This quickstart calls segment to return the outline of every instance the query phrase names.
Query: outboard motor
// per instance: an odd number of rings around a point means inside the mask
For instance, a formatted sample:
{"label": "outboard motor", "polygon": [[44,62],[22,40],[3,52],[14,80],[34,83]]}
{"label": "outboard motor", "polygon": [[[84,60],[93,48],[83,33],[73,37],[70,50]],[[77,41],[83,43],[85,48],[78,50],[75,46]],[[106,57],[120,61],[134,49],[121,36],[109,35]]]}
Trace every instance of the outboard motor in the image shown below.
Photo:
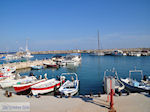
{"label": "outboard motor", "polygon": [[146,81],[148,80],[147,76],[145,75],[144,74],[143,80]]}
{"label": "outboard motor", "polygon": [[37,79],[41,80],[42,79],[42,75],[39,75],[39,78]]}
{"label": "outboard motor", "polygon": [[47,79],[47,73],[45,73],[44,76],[45,79]]}
{"label": "outboard motor", "polygon": [[31,71],[29,75],[30,76],[34,76],[34,75]]}

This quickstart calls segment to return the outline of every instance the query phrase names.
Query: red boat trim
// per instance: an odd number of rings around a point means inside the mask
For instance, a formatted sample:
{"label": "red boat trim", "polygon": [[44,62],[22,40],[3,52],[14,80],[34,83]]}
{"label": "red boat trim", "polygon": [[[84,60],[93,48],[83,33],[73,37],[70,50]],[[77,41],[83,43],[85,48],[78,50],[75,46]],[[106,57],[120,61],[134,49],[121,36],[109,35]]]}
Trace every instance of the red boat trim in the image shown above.
{"label": "red boat trim", "polygon": [[44,82],[46,80],[44,80],[37,82],[26,86],[18,87],[14,87],[15,91],[18,92],[24,91],[28,89],[33,85],[37,84],[41,82]]}
{"label": "red boat trim", "polygon": [[[55,86],[59,87],[61,83],[60,81],[58,84],[48,87],[42,88],[31,88],[31,90],[45,90],[54,88]],[[66,81],[64,80],[61,82],[64,83]]]}

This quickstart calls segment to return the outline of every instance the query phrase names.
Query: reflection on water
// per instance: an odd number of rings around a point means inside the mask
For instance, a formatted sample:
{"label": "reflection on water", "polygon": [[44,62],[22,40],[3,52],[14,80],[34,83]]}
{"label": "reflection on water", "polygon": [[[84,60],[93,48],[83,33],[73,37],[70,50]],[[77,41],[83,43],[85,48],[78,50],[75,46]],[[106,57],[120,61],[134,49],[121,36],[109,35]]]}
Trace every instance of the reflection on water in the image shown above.
{"label": "reflection on water", "polygon": [[22,69],[16,70],[16,73],[24,73],[32,71],[31,70],[31,68],[24,68],[26,69]]}

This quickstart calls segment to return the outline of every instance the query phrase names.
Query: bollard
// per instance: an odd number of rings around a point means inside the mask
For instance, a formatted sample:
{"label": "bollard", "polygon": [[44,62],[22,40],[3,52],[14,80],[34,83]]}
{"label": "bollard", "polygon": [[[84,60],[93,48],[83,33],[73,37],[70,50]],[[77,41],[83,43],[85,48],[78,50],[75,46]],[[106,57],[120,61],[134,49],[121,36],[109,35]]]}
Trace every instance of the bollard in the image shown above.
{"label": "bollard", "polygon": [[113,97],[114,93],[112,88],[111,90],[110,97],[110,109],[112,109],[114,104],[113,101]]}
{"label": "bollard", "polygon": [[114,104],[113,98],[114,92],[112,88],[112,80],[110,80],[110,90],[111,88],[110,95],[110,108],[109,112],[116,112],[116,111],[113,106]]}

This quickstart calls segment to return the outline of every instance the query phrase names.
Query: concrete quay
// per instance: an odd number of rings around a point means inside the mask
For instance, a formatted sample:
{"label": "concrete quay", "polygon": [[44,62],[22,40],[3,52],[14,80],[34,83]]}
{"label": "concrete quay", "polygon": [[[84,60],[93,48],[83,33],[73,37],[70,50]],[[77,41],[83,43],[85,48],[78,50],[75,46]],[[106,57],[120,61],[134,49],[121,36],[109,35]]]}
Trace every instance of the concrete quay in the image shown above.
{"label": "concrete quay", "polygon": [[0,68],[5,67],[3,66],[16,67],[17,71],[19,69],[30,68],[31,65],[35,66],[36,65],[43,65],[43,63],[46,63],[50,61],[48,60],[36,60],[32,61],[22,62],[10,63],[4,64],[0,64]]}

